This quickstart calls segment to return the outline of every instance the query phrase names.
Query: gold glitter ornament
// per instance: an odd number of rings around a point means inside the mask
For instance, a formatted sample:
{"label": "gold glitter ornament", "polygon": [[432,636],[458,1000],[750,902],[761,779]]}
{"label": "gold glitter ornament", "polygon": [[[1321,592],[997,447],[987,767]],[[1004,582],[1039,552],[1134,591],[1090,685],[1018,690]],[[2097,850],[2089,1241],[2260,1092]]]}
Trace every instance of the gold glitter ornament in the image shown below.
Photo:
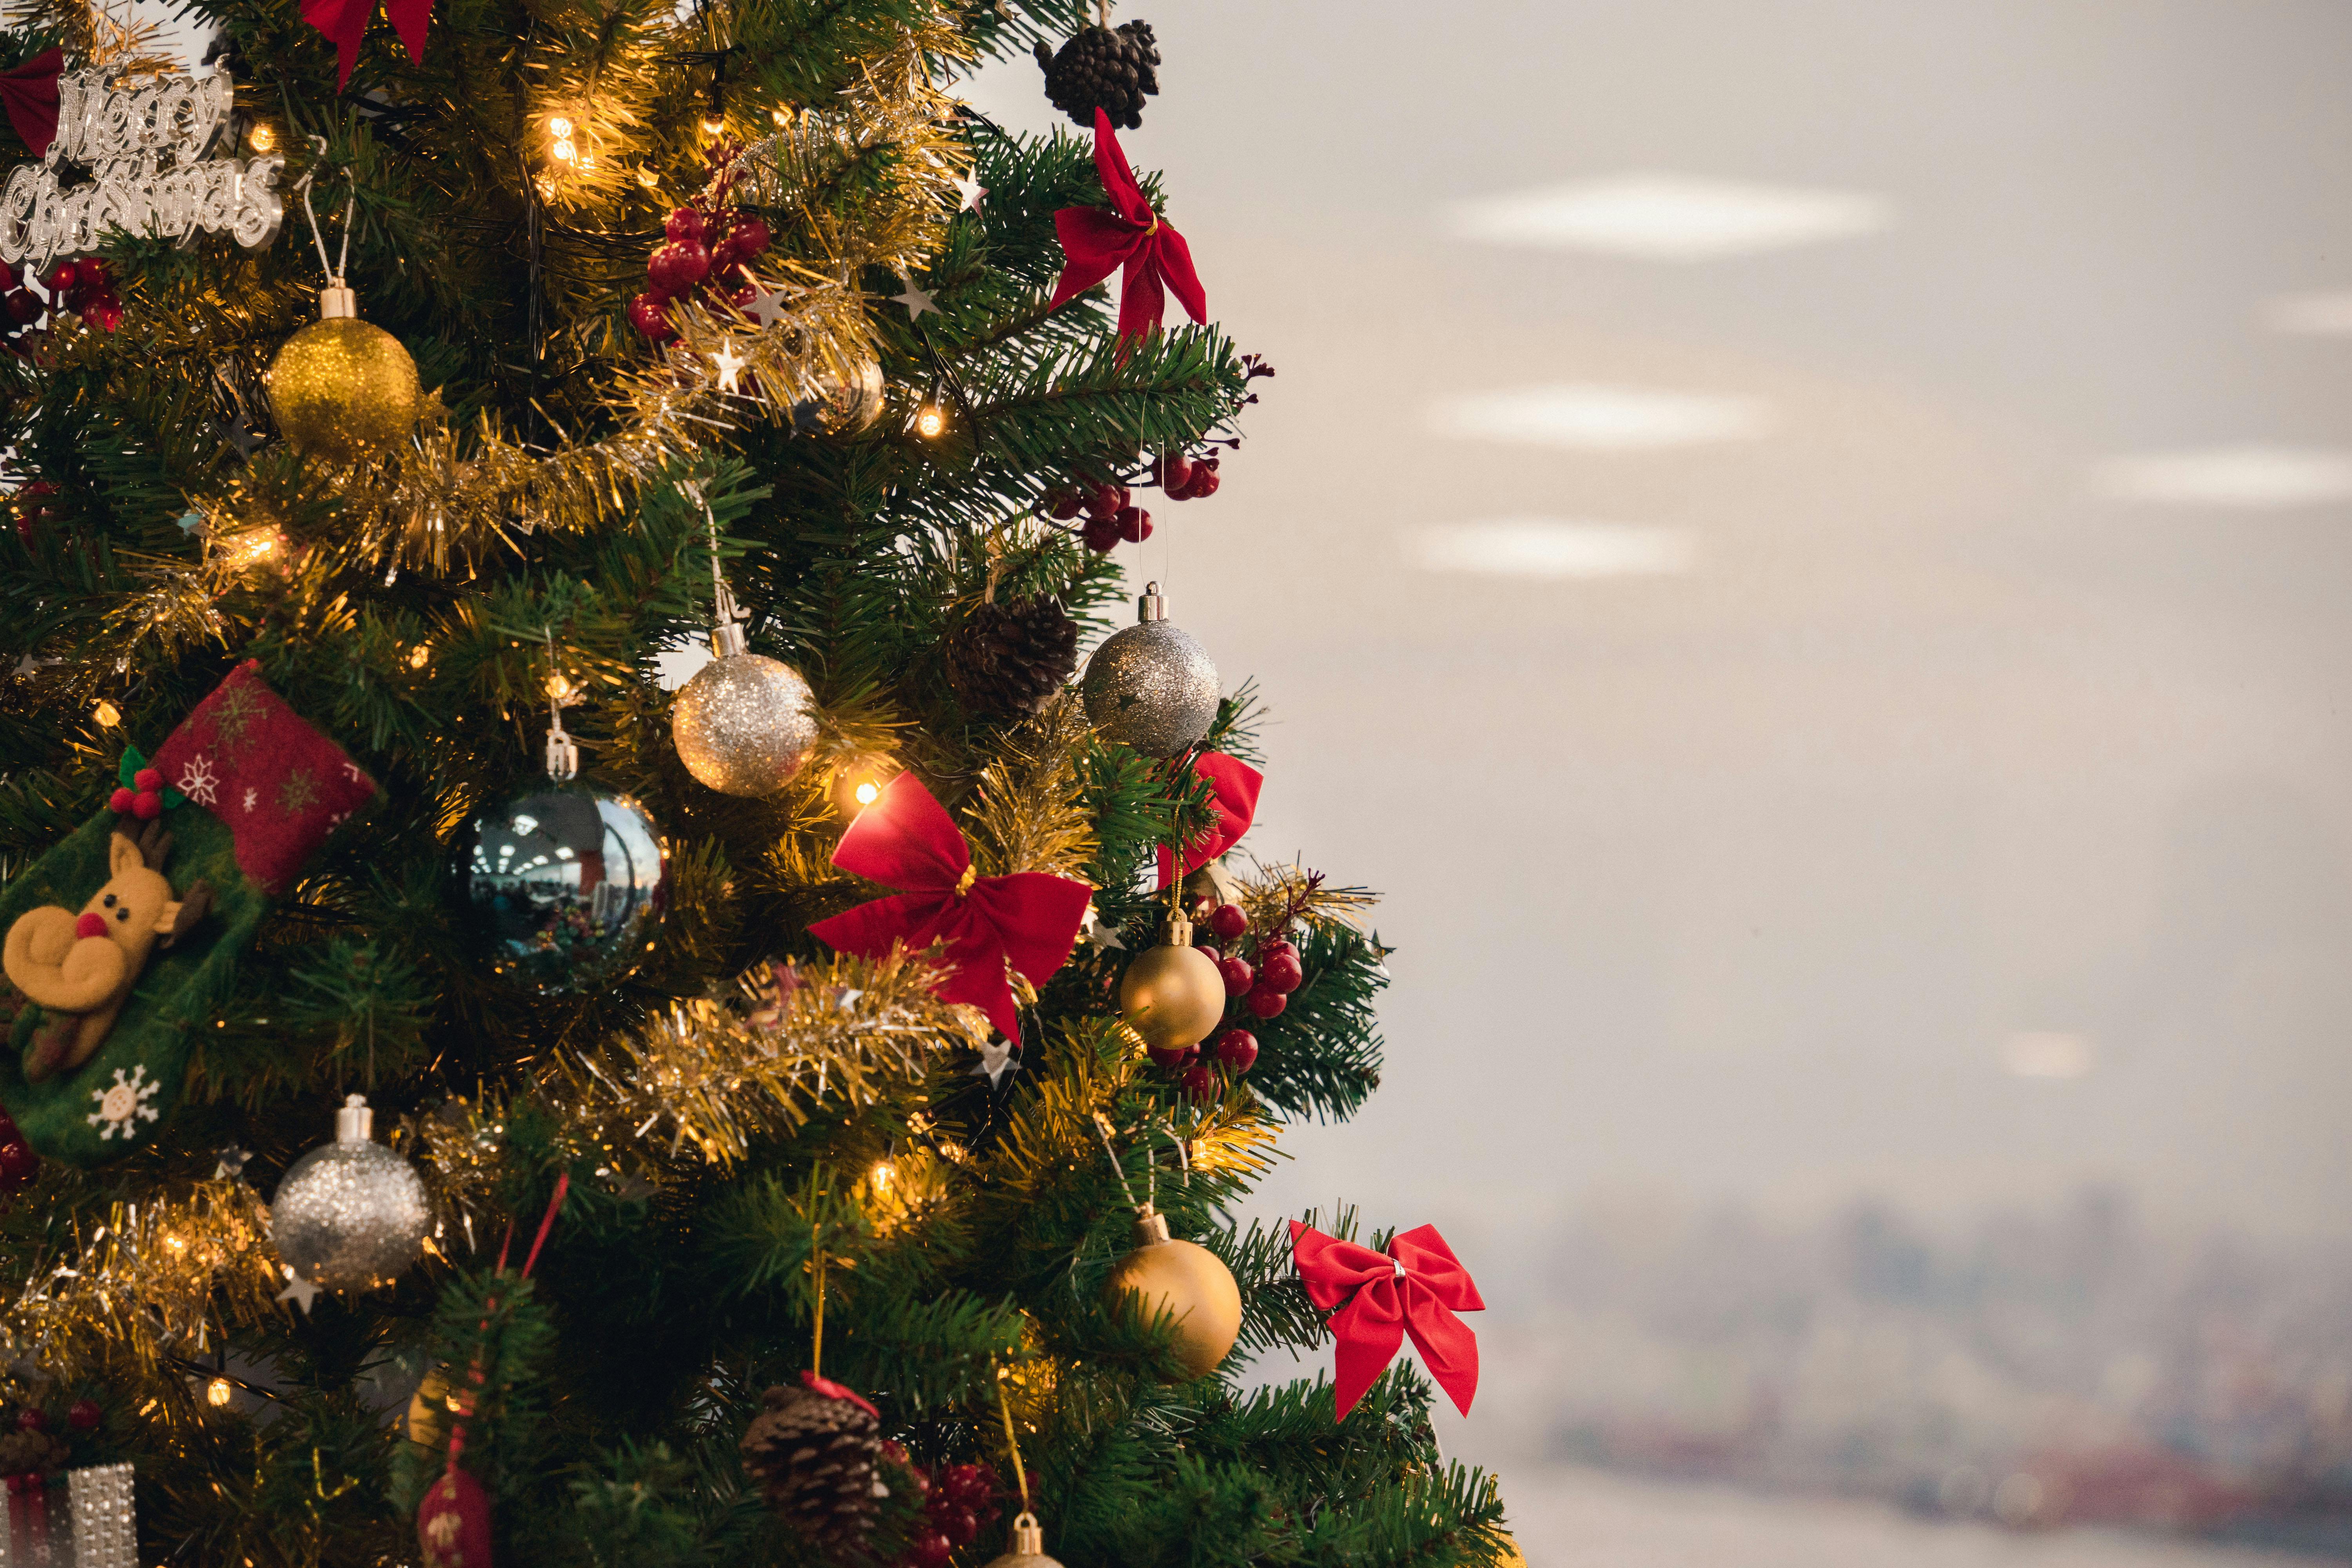
{"label": "gold glitter ornament", "polygon": [[1090,656],[1080,687],[1087,715],[1100,735],[1150,756],[1175,756],[1201,742],[1216,716],[1221,692],[1216,668],[1196,639],[1166,619],[1166,603],[1152,582],[1139,601],[1139,623],[1110,637]]}
{"label": "gold glitter ornament", "polygon": [[1120,984],[1119,1005],[1122,1018],[1153,1050],[1181,1050],[1197,1044],[1216,1028],[1225,1009],[1227,993],[1220,968],[1206,953],[1191,945],[1192,922],[1180,917],[1171,920],[1163,943],[1139,953],[1129,965]]}
{"label": "gold glitter ornament", "polygon": [[1118,1260],[1105,1286],[1105,1295],[1117,1310],[1148,1322],[1167,1314],[1175,1320],[1175,1346],[1191,1377],[1205,1376],[1225,1358],[1238,1337],[1242,1309],[1238,1287],[1228,1268],[1213,1252],[1192,1242],[1171,1238],[1165,1217],[1146,1202],[1138,1214],[1135,1228],[1136,1249]]}
{"label": "gold glitter ornament", "polygon": [[348,288],[331,286],[320,291],[321,320],[297,331],[279,350],[265,377],[271,413],[280,432],[300,454],[351,463],[406,438],[415,428],[423,405],[415,363],[395,337],[356,316],[356,294]]}
{"label": "gold glitter ornament", "polygon": [[1034,1513],[1024,1511],[1013,1521],[1013,1541],[1009,1551],[990,1562],[986,1568],[1062,1568],[1062,1564],[1044,1552],[1042,1528]]}
{"label": "gold glitter ornament", "polygon": [[680,689],[672,708],[673,742],[683,763],[701,784],[722,794],[746,797],[769,796],[783,787],[805,763],[820,735],[810,687],[795,668],[776,659],[749,653],[740,623],[743,616],[721,572],[716,521],[698,486],[688,484],[685,492],[703,509],[710,533],[714,601],[711,647],[714,658]]}

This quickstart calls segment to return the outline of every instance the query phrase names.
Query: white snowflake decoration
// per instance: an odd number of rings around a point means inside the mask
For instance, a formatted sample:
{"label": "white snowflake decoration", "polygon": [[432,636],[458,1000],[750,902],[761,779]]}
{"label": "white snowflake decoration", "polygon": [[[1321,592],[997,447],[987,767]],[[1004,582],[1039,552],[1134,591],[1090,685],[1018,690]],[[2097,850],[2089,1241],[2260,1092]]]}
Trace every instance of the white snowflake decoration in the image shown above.
{"label": "white snowflake decoration", "polygon": [[100,1127],[100,1141],[109,1141],[120,1134],[127,1143],[138,1136],[137,1121],[141,1117],[151,1122],[160,1119],[160,1113],[146,1102],[162,1088],[159,1082],[146,1081],[144,1064],[136,1064],[128,1079],[122,1068],[114,1068],[111,1087],[91,1090],[91,1098],[98,1102],[99,1110],[85,1119],[92,1127]]}
{"label": "white snowflake decoration", "polygon": [[218,777],[215,772],[213,761],[200,752],[192,756],[174,787],[181,795],[207,807],[216,804]]}

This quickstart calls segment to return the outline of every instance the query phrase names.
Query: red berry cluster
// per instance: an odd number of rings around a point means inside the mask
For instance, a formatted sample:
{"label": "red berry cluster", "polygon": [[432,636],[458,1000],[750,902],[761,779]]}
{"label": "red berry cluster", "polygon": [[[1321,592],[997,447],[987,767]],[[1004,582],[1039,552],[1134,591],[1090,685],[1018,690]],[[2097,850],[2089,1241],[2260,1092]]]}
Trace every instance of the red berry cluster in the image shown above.
{"label": "red berry cluster", "polygon": [[[1150,536],[1153,527],[1150,512],[1134,504],[1132,490],[1123,483],[1081,476],[1047,490],[1038,508],[1048,519],[1068,523],[1085,515],[1080,535],[1088,549],[1105,553],[1121,542],[1140,542]],[[1167,500],[1199,499],[1213,493],[1218,486],[1217,458],[1207,455],[1197,458],[1172,451],[1153,461],[1148,471],[1148,482],[1160,485]]]}
{"label": "red berry cluster", "polygon": [[[52,310],[60,305],[102,331],[111,333],[121,322],[123,309],[112,288],[106,261],[97,257],[57,263],[46,280]],[[19,319],[23,309],[11,296],[11,319]],[[14,293],[28,292],[20,289]]]}
{"label": "red berry cluster", "polygon": [[[1237,904],[1224,903],[1207,912],[1202,923],[1215,942],[1210,947],[1223,977],[1231,1007],[1236,1005],[1261,1021],[1279,1015],[1286,1005],[1287,996],[1303,983],[1304,973],[1295,945],[1286,938],[1289,921],[1286,915],[1255,943],[1255,963],[1240,951],[1252,928],[1245,911]],[[1226,1073],[1238,1078],[1253,1067],[1259,1052],[1256,1038],[1246,1027],[1236,1025],[1224,1028],[1205,1044],[1174,1051],[1151,1050],[1150,1055],[1157,1064],[1180,1073],[1184,1090],[1195,1100],[1207,1101],[1222,1095]]]}
{"label": "red berry cluster", "polygon": [[658,343],[677,336],[667,308],[676,300],[699,293],[707,304],[726,303],[740,308],[751,302],[757,291],[747,265],[767,249],[772,238],[764,221],[721,204],[723,198],[717,196],[673,210],[665,223],[667,242],[653,250],[647,264],[648,290],[634,297],[628,307],[628,318],[638,331]]}
{"label": "red berry cluster", "polygon": [[34,1182],[39,1172],[40,1159],[5,1111],[0,1111],[0,1204],[20,1193]]}
{"label": "red berry cluster", "polygon": [[980,1464],[942,1465],[929,1472],[908,1466],[925,1496],[925,1521],[911,1535],[907,1552],[898,1561],[898,1568],[947,1568],[955,1551],[971,1544],[1003,1515],[993,1470]]}
{"label": "red berry cluster", "polygon": [[116,788],[110,799],[110,809],[120,815],[131,815],[142,821],[150,821],[160,816],[163,808],[162,795],[163,775],[157,769],[146,768],[134,773],[132,786]]}
{"label": "red berry cluster", "polygon": [[[65,1411],[64,1423],[73,1432],[87,1432],[96,1429],[102,1417],[101,1408],[94,1400],[85,1397],[74,1401]],[[28,1405],[17,1410],[15,1425],[19,1431],[49,1431],[54,1424],[52,1417],[41,1407]]]}

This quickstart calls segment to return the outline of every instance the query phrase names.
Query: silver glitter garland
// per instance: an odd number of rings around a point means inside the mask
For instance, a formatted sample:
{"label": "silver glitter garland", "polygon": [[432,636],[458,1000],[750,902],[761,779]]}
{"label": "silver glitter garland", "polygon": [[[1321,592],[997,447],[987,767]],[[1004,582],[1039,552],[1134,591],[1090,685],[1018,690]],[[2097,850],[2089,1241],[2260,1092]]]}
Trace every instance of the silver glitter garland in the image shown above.
{"label": "silver glitter garland", "polygon": [[372,1113],[362,1096],[352,1095],[337,1114],[337,1138],[297,1159],[279,1184],[271,1206],[271,1230],[280,1257],[299,1279],[330,1289],[366,1289],[389,1284],[417,1259],[432,1226],[430,1209],[422,1178],[408,1161],[372,1139]]}
{"label": "silver glitter garland", "polygon": [[1165,602],[1152,583],[1139,601],[1139,623],[1110,637],[1090,657],[1080,689],[1087,716],[1100,735],[1150,756],[1176,756],[1201,741],[1215,718],[1221,689],[1215,666],[1197,640],[1165,618]]}

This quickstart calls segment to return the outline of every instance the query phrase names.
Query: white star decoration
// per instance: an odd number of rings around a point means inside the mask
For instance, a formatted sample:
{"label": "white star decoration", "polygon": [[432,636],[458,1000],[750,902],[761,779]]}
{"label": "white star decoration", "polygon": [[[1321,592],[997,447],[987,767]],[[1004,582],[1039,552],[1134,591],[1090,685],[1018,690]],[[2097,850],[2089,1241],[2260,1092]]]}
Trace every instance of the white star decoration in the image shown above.
{"label": "white star decoration", "polygon": [[982,199],[987,194],[986,188],[981,185],[973,174],[968,173],[954,182],[961,199],[957,209],[959,213],[969,210],[977,213]]}
{"label": "white star decoration", "polygon": [[317,1285],[300,1277],[292,1266],[285,1264],[282,1268],[283,1276],[289,1281],[287,1288],[275,1298],[278,1301],[295,1300],[307,1317],[320,1289]]}
{"label": "white star decoration", "polygon": [[763,328],[773,326],[789,313],[783,291],[760,284],[755,284],[755,295],[751,301],[741,309],[744,315]]}
{"label": "white star decoration", "polygon": [[732,338],[723,339],[719,350],[712,356],[720,391],[729,394],[738,394],[738,376],[749,361],[736,353]]}
{"label": "white star decoration", "polygon": [[893,300],[906,306],[910,321],[919,319],[924,312],[942,313],[935,304],[930,294],[916,286],[911,279],[902,275],[901,280],[907,284],[905,292],[892,297]]}

